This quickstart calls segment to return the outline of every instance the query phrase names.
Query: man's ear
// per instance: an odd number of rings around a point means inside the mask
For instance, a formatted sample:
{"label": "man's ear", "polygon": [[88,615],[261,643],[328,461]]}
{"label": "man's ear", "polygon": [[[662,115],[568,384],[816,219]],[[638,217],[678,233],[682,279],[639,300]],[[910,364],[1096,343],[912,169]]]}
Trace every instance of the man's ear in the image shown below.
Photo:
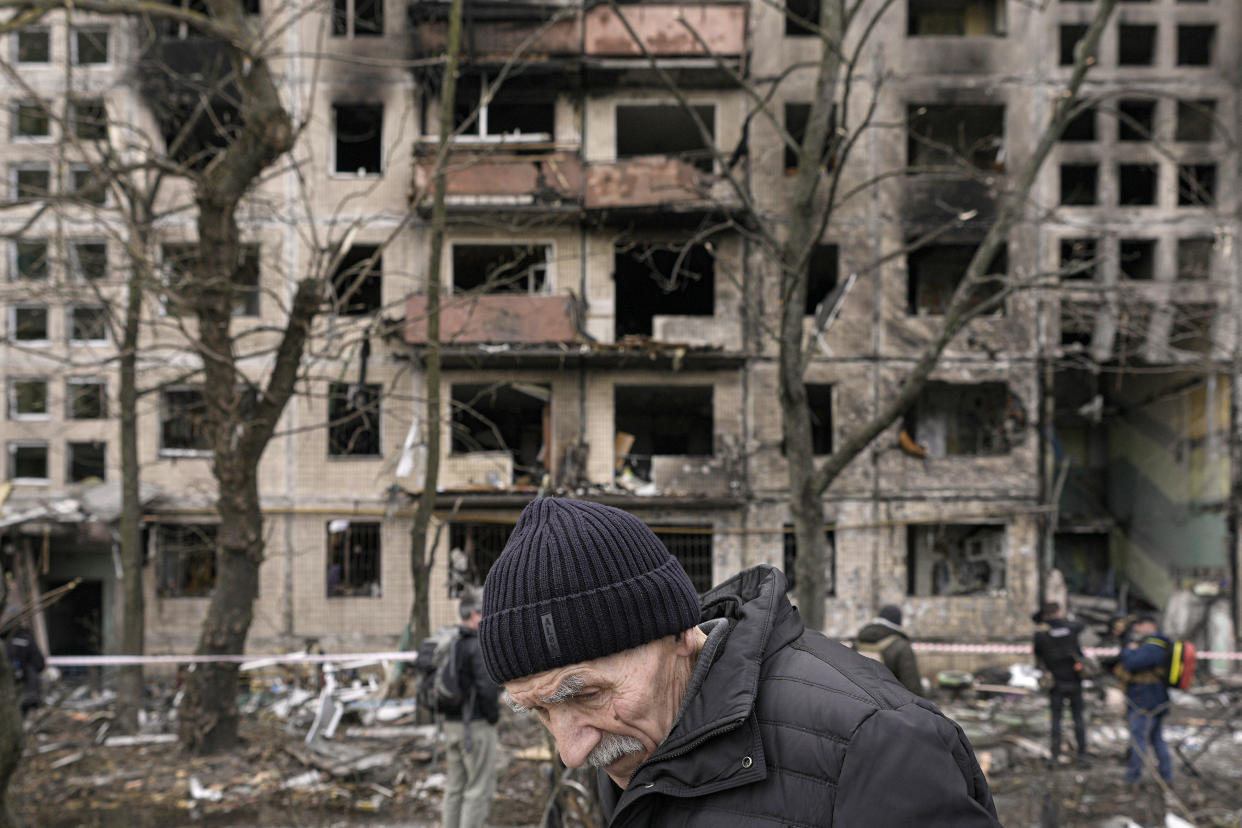
{"label": "man's ear", "polygon": [[674,636],[674,654],[680,657],[687,657],[693,655],[696,651],[694,633],[697,628],[691,628],[682,631]]}

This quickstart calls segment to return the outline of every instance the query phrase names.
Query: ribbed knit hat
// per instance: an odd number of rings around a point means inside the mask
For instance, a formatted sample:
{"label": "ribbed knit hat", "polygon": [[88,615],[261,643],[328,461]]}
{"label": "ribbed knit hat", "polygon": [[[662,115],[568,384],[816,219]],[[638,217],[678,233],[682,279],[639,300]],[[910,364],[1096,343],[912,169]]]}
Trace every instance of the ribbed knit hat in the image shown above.
{"label": "ribbed knit hat", "polygon": [[505,548],[487,576],[479,635],[484,661],[492,680],[499,684],[547,670],[617,653],[695,626],[700,620],[699,602],[692,584],[682,567],[644,522],[622,510],[582,500],[542,497],[526,506]]}

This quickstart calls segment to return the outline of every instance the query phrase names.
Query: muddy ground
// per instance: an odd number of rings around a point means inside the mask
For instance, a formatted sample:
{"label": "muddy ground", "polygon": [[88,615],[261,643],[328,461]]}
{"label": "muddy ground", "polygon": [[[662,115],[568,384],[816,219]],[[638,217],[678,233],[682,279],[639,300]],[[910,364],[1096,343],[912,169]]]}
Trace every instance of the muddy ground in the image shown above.
{"label": "muddy ground", "polygon": [[[174,741],[121,745],[110,739],[111,701],[79,690],[78,696],[36,712],[29,721],[25,755],[10,792],[17,817],[34,826],[102,826],[257,825],[270,826],[433,825],[438,818],[443,762],[433,764],[431,731],[411,720],[365,724],[348,713],[330,739],[318,739],[314,750],[306,745],[307,718],[265,703],[243,720],[243,746],[232,754],[206,758],[187,757]],[[1182,698],[1167,730],[1175,754],[1175,783],[1169,792],[1152,783],[1136,791],[1124,784],[1125,731],[1121,716],[1096,699],[1089,700],[1091,765],[1050,765],[1044,755],[1049,731],[1046,704],[1039,696],[1000,696],[982,700],[937,700],[965,727],[988,774],[1004,826],[1166,826],[1170,814],[1199,826],[1242,826],[1242,726],[1235,694],[1203,692]],[[490,823],[497,825],[538,825],[552,779],[548,747],[536,723],[505,713],[501,731],[502,769]],[[148,739],[171,738],[172,720],[156,708],[147,723]]]}

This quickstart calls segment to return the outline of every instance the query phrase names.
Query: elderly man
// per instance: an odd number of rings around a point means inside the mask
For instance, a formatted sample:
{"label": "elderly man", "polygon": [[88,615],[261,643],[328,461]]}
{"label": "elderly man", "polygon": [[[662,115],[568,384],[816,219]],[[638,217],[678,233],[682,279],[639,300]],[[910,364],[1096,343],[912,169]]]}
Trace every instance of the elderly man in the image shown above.
{"label": "elderly man", "polygon": [[718,826],[772,824],[810,826],[998,826],[990,793],[961,728],[895,682],[887,669],[805,627],[785,597],[786,581],[780,571],[763,565],[739,574],[698,599],[684,570],[645,524],[626,512],[581,500],[541,498],[528,505],[487,579],[480,637],[486,668],[518,711],[533,711],[553,735],[564,763],[599,767],[601,796],[610,825]]}

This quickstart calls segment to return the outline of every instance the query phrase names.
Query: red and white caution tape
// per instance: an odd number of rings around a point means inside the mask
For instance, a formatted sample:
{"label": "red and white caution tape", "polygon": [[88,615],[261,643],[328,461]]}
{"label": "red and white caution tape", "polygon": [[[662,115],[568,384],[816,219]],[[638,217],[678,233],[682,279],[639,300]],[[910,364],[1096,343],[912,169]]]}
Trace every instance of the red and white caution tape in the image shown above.
{"label": "red and white caution tape", "polygon": [[[1028,655],[1032,653],[1032,646],[1023,644],[968,644],[917,642],[912,645],[915,650],[921,652],[971,653],[996,653]],[[1216,651],[1199,651],[1196,656],[1200,660],[1242,660],[1242,652]],[[1086,648],[1085,654],[1095,657],[1115,656],[1119,652],[1117,648]]]}

